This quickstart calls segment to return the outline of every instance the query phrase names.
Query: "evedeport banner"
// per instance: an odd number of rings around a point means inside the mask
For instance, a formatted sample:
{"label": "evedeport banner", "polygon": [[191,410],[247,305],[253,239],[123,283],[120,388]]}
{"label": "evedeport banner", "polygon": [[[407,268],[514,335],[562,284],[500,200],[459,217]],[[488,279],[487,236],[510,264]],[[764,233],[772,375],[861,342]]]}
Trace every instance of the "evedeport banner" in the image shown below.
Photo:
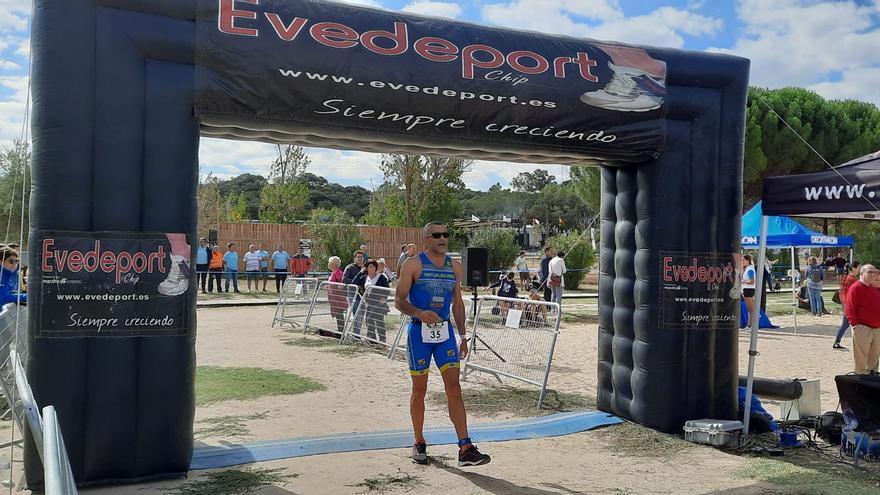
{"label": "evedeport banner", "polygon": [[171,239],[186,239],[182,234],[111,232],[47,232],[40,232],[38,260],[38,284],[29,291],[39,291],[39,320],[37,337],[99,337],[164,336],[185,334],[188,323],[191,272],[189,256],[173,253]]}
{"label": "evedeport banner", "polygon": [[327,2],[283,0],[199,0],[197,18],[196,115],[207,126],[247,129],[249,137],[284,140],[278,133],[332,141],[336,147],[354,148],[370,139],[436,149],[511,151],[635,162],[657,158],[665,138],[666,65],[639,48],[566,37],[551,37]]}

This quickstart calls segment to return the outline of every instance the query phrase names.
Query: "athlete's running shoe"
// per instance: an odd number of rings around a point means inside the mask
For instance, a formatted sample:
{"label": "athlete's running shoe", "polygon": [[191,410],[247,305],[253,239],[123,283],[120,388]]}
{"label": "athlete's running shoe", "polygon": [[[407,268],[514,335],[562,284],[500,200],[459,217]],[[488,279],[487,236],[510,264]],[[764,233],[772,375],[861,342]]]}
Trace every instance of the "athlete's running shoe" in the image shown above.
{"label": "athlete's running shoe", "polygon": [[428,457],[426,451],[426,444],[422,443],[414,443],[412,451],[412,461],[415,463],[424,465],[428,464]]}
{"label": "athlete's running shoe", "polygon": [[458,467],[477,466],[487,464],[491,461],[491,457],[487,454],[480,453],[474,444],[471,447],[465,451],[459,453]]}
{"label": "athlete's running shoe", "polygon": [[644,112],[659,108],[662,104],[666,94],[666,89],[663,80],[637,68],[617,66],[611,62],[607,63],[612,72],[612,78],[604,88],[585,93],[579,98],[583,103],[605,109],[630,112]]}
{"label": "athlete's running shoe", "polygon": [[184,293],[188,289],[190,276],[191,272],[189,266],[189,262],[185,257],[176,255],[171,255],[171,268],[168,276],[165,281],[159,284],[158,291],[162,294],[168,296],[176,296]]}

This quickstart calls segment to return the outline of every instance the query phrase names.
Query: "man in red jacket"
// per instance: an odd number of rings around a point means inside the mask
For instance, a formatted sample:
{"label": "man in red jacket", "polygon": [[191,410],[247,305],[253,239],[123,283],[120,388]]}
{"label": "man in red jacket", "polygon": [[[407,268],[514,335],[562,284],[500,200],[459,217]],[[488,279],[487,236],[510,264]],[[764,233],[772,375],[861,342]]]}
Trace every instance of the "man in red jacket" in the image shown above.
{"label": "man in red jacket", "polygon": [[858,374],[867,374],[872,371],[876,372],[880,363],[880,290],[876,287],[880,271],[871,264],[866,264],[861,266],[860,275],[860,280],[852,284],[846,298],[845,311],[847,318],[853,329],[853,351],[855,364],[854,371]]}

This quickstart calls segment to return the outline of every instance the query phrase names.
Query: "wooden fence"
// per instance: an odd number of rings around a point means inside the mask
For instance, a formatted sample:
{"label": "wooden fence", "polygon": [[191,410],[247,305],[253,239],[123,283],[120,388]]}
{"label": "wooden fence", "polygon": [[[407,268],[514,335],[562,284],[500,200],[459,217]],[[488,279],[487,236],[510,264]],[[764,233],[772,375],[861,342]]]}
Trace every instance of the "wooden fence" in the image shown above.
{"label": "wooden fence", "polygon": [[[280,242],[290,254],[295,254],[301,239],[314,239],[309,233],[308,226],[301,224],[281,224],[219,223],[218,244],[224,252],[229,242],[235,242],[241,258],[251,244],[257,245],[261,242],[265,243],[265,248],[270,254],[276,250]],[[401,244],[414,243],[421,247],[421,229],[415,228],[368,226],[358,226],[359,231],[366,241],[368,253],[371,259],[385,258],[388,265],[392,270],[398,271],[397,263]],[[352,253],[335,253],[342,259],[343,267],[352,261]]]}

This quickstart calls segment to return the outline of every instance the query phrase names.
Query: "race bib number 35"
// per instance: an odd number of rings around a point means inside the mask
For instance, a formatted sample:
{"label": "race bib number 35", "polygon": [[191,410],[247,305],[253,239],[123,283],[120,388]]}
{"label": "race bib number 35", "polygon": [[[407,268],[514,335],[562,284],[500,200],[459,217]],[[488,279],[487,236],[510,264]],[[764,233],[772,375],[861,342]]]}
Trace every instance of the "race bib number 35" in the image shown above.
{"label": "race bib number 35", "polygon": [[423,324],[421,329],[422,343],[442,343],[450,338],[448,322],[444,321],[436,324]]}

